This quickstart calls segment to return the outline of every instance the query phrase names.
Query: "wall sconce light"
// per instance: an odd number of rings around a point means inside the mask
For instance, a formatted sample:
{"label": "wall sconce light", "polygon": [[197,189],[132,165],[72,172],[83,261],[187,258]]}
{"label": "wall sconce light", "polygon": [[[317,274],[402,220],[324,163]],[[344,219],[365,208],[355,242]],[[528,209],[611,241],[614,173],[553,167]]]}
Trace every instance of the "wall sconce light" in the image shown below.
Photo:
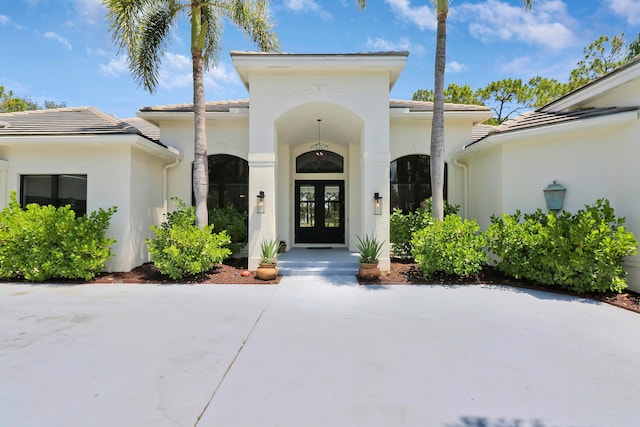
{"label": "wall sconce light", "polygon": [[260,214],[264,214],[265,210],[264,205],[264,200],[265,196],[264,191],[259,191],[258,195],[257,196],[257,213]]}
{"label": "wall sconce light", "polygon": [[374,194],[374,215],[381,215],[382,213],[382,196],[377,192],[375,193]]}
{"label": "wall sconce light", "polygon": [[563,209],[563,204],[566,191],[566,188],[559,184],[554,180],[552,184],[549,185],[543,190],[547,207],[549,211],[556,213]]}

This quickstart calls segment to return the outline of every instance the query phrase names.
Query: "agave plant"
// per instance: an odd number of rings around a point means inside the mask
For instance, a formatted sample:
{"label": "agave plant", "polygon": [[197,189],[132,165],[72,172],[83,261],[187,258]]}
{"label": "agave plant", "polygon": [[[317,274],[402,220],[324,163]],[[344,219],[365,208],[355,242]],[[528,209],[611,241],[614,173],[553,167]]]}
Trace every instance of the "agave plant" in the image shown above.
{"label": "agave plant", "polygon": [[279,254],[278,250],[280,246],[280,240],[281,239],[277,238],[273,240],[266,240],[261,243],[261,256],[260,263],[265,264],[276,264]]}
{"label": "agave plant", "polygon": [[378,243],[377,239],[373,236],[365,235],[364,238],[357,236],[358,240],[358,244],[357,246],[360,253],[360,263],[377,263],[380,255],[382,251],[383,242]]}

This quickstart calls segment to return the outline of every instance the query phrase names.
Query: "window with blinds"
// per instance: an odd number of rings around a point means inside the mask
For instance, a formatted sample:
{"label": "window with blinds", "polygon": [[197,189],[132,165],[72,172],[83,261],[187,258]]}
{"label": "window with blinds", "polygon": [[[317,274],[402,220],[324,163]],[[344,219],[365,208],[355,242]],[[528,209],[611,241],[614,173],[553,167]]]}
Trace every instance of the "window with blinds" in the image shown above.
{"label": "window with blinds", "polygon": [[41,205],[52,205],[58,207],[68,205],[75,211],[78,216],[86,214],[87,186],[87,175],[74,175],[66,174],[64,175],[21,175],[21,195],[20,200],[23,207],[31,203],[35,203]]}

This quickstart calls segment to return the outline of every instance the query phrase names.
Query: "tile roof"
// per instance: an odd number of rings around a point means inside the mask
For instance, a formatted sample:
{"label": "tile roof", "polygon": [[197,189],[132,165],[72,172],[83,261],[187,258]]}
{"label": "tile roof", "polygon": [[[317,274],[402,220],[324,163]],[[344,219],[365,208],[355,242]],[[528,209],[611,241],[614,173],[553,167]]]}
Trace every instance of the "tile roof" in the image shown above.
{"label": "tile roof", "polygon": [[502,133],[517,131],[564,123],[574,121],[616,114],[624,112],[640,110],[640,107],[607,107],[605,108],[591,108],[567,112],[553,112],[531,111],[522,114],[497,126],[478,125],[474,127],[473,135],[474,135],[473,141],[469,146],[478,142],[491,135]]}
{"label": "tile roof", "polygon": [[[392,100],[390,102],[390,108],[408,108],[410,112],[425,111],[433,111],[433,102],[406,100]],[[490,111],[490,107],[482,105],[455,104],[451,103],[445,103],[444,106],[445,111]]]}
{"label": "tile roof", "polygon": [[[234,108],[249,108],[249,99],[238,100],[206,102],[206,112],[227,112]],[[412,112],[423,111],[433,111],[433,102],[394,100],[389,100],[389,108],[408,109]],[[193,104],[175,104],[173,105],[165,105],[144,107],[139,111],[146,112],[193,112]],[[491,109],[486,106],[455,104],[445,103],[445,111],[488,111]]]}
{"label": "tile roof", "polygon": [[[240,100],[216,101],[206,103],[205,107],[207,112],[229,112],[231,108],[249,108],[249,99],[242,99]],[[142,107],[139,111],[146,112],[193,112],[193,103],[187,104],[175,104],[154,106]]]}
{"label": "tile roof", "polygon": [[77,135],[102,134],[137,134],[158,143],[159,137],[150,128],[144,127],[150,131],[149,135],[134,125],[102,112],[92,107],[69,107],[60,109],[38,110],[0,114],[0,136]]}

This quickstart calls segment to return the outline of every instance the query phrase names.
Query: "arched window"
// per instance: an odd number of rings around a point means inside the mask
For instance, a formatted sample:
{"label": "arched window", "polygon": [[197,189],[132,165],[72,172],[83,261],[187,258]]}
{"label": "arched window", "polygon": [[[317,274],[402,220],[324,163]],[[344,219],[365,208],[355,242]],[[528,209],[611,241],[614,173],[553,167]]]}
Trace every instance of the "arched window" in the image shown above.
{"label": "arched window", "polygon": [[239,212],[248,212],[248,204],[249,170],[248,162],[241,158],[232,155],[220,154],[208,156],[209,180],[209,186],[208,205],[209,209],[222,208],[232,204]]}
{"label": "arched window", "polygon": [[337,153],[325,150],[317,150],[303,153],[296,158],[296,173],[343,173],[344,169],[344,158]]}
{"label": "arched window", "polygon": [[[398,208],[402,210],[406,213],[415,211],[426,198],[430,197],[432,193],[430,177],[430,157],[426,155],[409,155],[397,159],[391,162],[390,167],[390,192],[391,196],[390,205],[391,209]],[[444,194],[446,200],[447,190],[447,167],[445,163],[445,173]]]}

